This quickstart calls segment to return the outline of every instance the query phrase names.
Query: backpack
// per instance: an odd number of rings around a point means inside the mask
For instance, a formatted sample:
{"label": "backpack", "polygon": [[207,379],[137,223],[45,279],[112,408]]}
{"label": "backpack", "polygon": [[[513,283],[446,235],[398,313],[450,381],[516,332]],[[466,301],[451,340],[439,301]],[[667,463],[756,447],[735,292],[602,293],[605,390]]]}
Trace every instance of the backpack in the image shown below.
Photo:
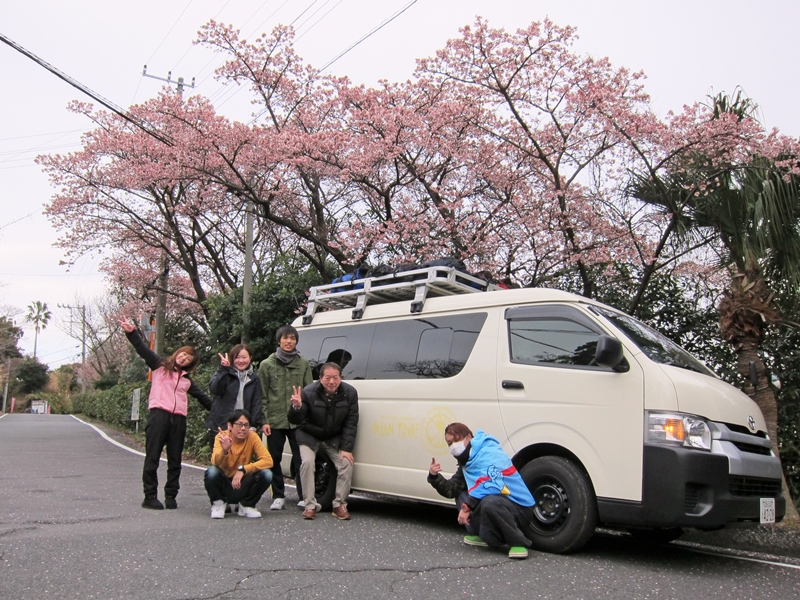
{"label": "backpack", "polygon": [[363,289],[363,283],[352,283],[356,280],[364,279],[369,273],[368,266],[357,267],[352,273],[347,273],[339,277],[333,279],[332,284],[341,283],[346,285],[336,287],[331,289],[331,293],[335,293],[342,292],[354,289]]}

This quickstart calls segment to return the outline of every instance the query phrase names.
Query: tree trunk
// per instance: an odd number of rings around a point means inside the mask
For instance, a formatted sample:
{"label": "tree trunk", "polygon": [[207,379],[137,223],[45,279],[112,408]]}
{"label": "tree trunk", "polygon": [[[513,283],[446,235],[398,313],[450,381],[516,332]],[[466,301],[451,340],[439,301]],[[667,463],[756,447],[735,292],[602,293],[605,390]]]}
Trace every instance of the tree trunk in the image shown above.
{"label": "tree trunk", "polygon": [[[766,422],[768,435],[771,441],[774,454],[780,459],[780,453],[778,445],[778,415],[776,398],[767,378],[764,365],[757,351],[758,343],[755,339],[742,340],[737,355],[738,369],[745,382],[744,392],[748,394],[756,403],[760,409]],[[800,520],[797,509],[789,492],[785,476],[782,469],[782,490],[786,503],[786,514],[784,520],[794,522]],[[758,378],[757,385],[753,387],[750,377],[750,363],[754,363]]]}

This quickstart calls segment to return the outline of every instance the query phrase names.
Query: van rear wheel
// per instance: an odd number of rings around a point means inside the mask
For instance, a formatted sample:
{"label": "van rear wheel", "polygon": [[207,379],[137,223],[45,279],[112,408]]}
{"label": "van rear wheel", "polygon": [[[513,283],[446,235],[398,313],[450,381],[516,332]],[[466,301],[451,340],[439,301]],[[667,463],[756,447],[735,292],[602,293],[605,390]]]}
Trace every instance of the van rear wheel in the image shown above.
{"label": "van rear wheel", "polygon": [[315,494],[317,503],[321,505],[323,511],[329,511],[332,507],[332,502],[335,496],[335,491],[337,476],[337,471],[335,465],[323,450],[317,453],[315,464]]}
{"label": "van rear wheel", "polygon": [[576,551],[586,544],[593,534],[597,521],[597,507],[594,492],[588,477],[582,467],[568,459],[556,456],[545,456],[533,460],[523,467],[520,473],[536,502],[533,508],[533,517],[528,533],[534,548],[555,553],[567,553]]}

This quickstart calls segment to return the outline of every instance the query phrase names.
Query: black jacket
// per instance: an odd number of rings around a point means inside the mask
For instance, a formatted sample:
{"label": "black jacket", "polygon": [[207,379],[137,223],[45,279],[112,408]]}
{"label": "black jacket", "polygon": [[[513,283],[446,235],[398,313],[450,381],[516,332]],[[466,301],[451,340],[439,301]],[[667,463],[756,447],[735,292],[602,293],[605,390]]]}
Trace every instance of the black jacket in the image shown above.
{"label": "black jacket", "polygon": [[427,480],[441,496],[453,499],[457,498],[460,493],[466,491],[467,487],[465,479],[463,475],[461,465],[459,465],[456,471],[450,479],[446,479],[441,473],[434,475],[428,474]]}
{"label": "black jacket", "polygon": [[[214,396],[209,416],[206,422],[206,427],[216,433],[218,427],[227,430],[227,419],[234,410],[240,384],[237,369],[231,366],[227,367],[220,366],[211,378],[209,388]],[[262,392],[260,382],[256,372],[251,372],[245,384],[243,399],[243,408],[251,414],[251,426],[259,430],[263,423],[262,404]]]}
{"label": "black jacket", "polygon": [[289,422],[298,426],[296,434],[296,441],[317,451],[320,440],[323,441],[335,449],[352,452],[354,447],[358,421],[358,396],[356,388],[342,381],[335,394],[329,399],[321,383],[317,381],[305,387],[302,391],[302,406],[298,409],[290,408],[288,415]]}

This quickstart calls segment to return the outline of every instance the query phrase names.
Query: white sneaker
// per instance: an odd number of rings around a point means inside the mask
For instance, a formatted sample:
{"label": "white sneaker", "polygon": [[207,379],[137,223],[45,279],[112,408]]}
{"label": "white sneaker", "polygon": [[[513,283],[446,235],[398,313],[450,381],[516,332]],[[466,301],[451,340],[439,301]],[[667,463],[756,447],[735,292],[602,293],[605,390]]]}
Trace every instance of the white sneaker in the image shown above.
{"label": "white sneaker", "polygon": [[304,500],[300,500],[297,504],[297,507],[303,508],[305,507],[305,503]]}
{"label": "white sneaker", "polygon": [[242,517],[253,518],[261,518],[262,516],[260,511],[252,507],[246,507],[240,504],[238,510],[238,515]]}
{"label": "white sneaker", "polygon": [[223,519],[225,516],[226,503],[222,500],[218,500],[213,502],[211,510],[211,519]]}
{"label": "white sneaker", "polygon": [[276,498],[273,502],[270,507],[270,510],[280,510],[284,509],[285,505],[285,499],[283,498]]}

